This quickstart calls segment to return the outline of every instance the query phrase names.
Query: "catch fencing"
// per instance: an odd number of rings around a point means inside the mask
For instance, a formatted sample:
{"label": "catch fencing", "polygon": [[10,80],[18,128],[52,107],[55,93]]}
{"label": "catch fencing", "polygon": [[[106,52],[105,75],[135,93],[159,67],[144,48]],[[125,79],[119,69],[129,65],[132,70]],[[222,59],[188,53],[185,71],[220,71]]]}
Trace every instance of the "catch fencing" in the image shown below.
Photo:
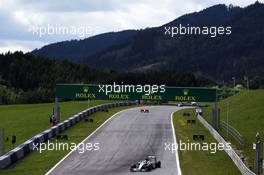
{"label": "catch fencing", "polygon": [[244,139],[243,138],[239,132],[233,127],[231,126],[227,123],[223,121],[221,121],[220,124],[221,128],[222,128],[236,140],[240,145],[244,145],[245,143]]}
{"label": "catch fencing", "polygon": [[[241,159],[238,154],[233,150],[235,149],[225,149],[225,151],[230,157],[235,164],[243,175],[257,175],[254,172],[249,169]],[[209,131],[212,135],[219,143],[224,143],[222,144],[227,145],[227,143],[221,135],[201,116],[199,115],[197,116],[199,120]]]}

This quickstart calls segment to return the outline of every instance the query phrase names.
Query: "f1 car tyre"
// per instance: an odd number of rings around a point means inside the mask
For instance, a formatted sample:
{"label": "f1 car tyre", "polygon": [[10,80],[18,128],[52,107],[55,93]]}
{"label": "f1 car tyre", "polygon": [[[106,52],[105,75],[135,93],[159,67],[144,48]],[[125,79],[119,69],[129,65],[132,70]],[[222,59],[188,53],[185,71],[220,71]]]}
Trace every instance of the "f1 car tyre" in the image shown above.
{"label": "f1 car tyre", "polygon": [[159,160],[156,164],[157,169],[158,168],[161,168],[161,162]]}

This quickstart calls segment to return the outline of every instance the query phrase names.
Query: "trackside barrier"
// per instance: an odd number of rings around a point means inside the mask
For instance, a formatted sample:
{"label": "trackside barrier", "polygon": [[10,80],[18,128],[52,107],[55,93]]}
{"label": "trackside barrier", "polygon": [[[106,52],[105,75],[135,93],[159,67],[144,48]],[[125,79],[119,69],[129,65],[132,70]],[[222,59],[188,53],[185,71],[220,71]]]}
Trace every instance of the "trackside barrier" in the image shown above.
{"label": "trackside barrier", "polygon": [[89,108],[81,112],[58,124],[57,125],[52,127],[33,137],[20,145],[7,153],[4,155],[0,157],[0,171],[1,169],[5,169],[7,168],[18,161],[22,159],[26,156],[33,151],[34,145],[41,143],[47,142],[48,140],[72,126],[86,117],[87,117],[94,113],[102,110],[103,109],[111,108],[115,107],[124,106],[134,105],[138,103],[133,101],[131,102],[123,102],[112,104],[104,104]]}
{"label": "trackside barrier", "polygon": [[223,121],[221,121],[220,124],[221,127],[227,132],[238,142],[242,145],[246,144],[245,143],[245,142],[242,136],[241,135],[236,129],[225,122]]}
{"label": "trackside barrier", "polygon": [[[230,157],[235,164],[243,175],[257,175],[249,169],[244,163],[238,155],[233,149],[229,150],[230,149],[225,149],[225,151]],[[227,145],[227,143],[221,135],[201,116],[199,115],[197,116],[200,122],[208,129],[211,134],[219,143],[224,143],[222,144]]]}

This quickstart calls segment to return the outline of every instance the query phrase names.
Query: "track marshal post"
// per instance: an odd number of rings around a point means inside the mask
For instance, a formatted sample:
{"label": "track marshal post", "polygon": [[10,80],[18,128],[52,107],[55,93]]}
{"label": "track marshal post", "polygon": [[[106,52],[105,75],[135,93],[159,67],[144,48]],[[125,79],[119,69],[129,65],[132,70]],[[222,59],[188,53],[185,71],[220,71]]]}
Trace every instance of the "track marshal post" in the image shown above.
{"label": "track marshal post", "polygon": [[217,92],[216,90],[216,94],[214,106],[212,110],[212,124],[213,128],[217,131],[219,131],[220,127],[220,110],[218,106],[218,103]]}

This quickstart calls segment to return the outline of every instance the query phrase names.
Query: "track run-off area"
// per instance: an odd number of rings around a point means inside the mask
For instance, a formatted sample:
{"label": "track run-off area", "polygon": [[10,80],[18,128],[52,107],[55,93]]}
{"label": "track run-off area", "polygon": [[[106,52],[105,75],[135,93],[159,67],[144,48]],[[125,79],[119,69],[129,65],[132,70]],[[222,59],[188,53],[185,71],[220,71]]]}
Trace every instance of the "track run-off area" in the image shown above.
{"label": "track run-off area", "polygon": [[[84,140],[83,143],[99,143],[100,150],[87,151],[83,153],[79,153],[78,151],[72,151],[66,156],[45,175],[49,175],[99,175],[130,175],[136,173],[130,172],[130,166],[140,160],[144,159],[149,155],[155,155],[160,162],[161,160],[161,168],[155,169],[148,173],[151,175],[158,175],[162,174],[171,175],[181,175],[177,151],[172,152],[165,149],[165,143],[175,144],[176,140],[172,122],[172,114],[177,111],[184,108],[172,106],[152,106],[145,108],[149,109],[149,113],[141,113],[140,111],[141,107],[138,107],[121,111],[110,118],[93,133]],[[136,174],[146,174],[137,172]]]}

